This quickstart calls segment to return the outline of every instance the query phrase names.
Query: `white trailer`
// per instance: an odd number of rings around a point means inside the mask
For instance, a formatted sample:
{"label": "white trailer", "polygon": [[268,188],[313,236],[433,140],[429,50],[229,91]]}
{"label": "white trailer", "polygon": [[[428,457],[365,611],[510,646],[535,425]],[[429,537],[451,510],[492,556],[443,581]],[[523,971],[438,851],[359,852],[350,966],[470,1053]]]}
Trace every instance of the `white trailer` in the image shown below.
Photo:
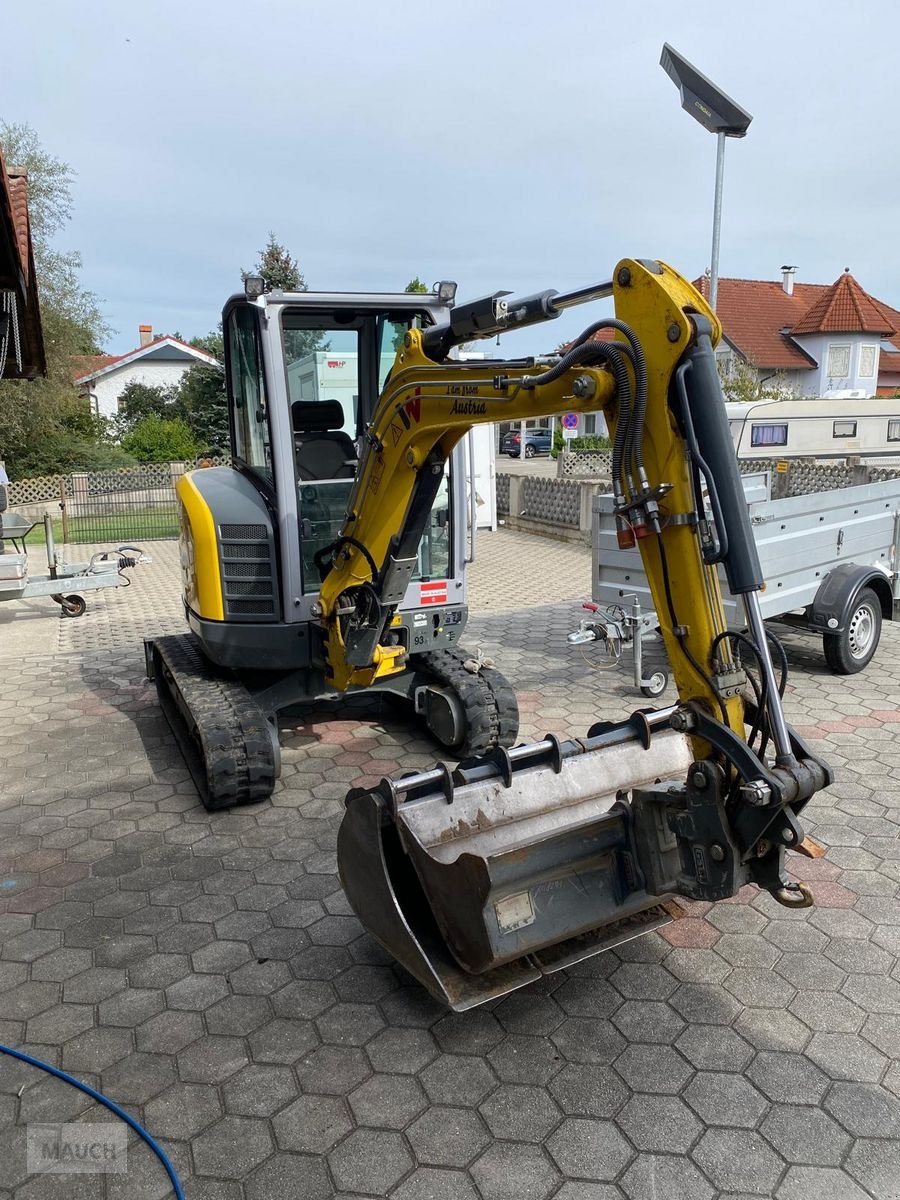
{"label": "white trailer", "polygon": [[[852,674],[864,669],[876,652],[883,620],[900,619],[900,479],[771,501],[768,472],[744,477],[745,492],[767,588],[758,595],[763,617],[821,635],[826,662],[835,673]],[[659,694],[667,682],[659,671],[644,678],[640,651],[643,640],[656,637],[658,625],[639,551],[618,549],[612,495],[601,495],[594,498],[592,530],[592,597],[596,610],[569,639],[574,642],[604,640],[615,649],[630,644],[635,654],[635,683],[649,695]],[[728,591],[723,570],[719,571],[725,611],[732,629],[743,627],[743,607]]]}
{"label": "white trailer", "polygon": [[737,456],[741,458],[838,458],[855,457],[878,460],[891,456],[900,458],[900,398],[875,398],[797,399],[743,403],[725,403]]}

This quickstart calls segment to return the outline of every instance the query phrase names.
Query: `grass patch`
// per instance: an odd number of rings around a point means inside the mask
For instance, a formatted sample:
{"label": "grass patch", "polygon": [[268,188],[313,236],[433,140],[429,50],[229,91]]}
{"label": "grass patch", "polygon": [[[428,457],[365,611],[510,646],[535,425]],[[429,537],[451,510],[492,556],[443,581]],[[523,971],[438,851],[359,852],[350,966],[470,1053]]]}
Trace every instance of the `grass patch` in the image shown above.
{"label": "grass patch", "polygon": [[[68,518],[69,544],[90,543],[111,544],[138,543],[148,540],[176,538],[179,533],[177,510],[173,507],[131,511],[106,515],[88,516],[72,516]],[[44,540],[44,529],[42,521],[28,535],[25,542],[29,545],[42,544]],[[62,518],[53,517],[53,536],[58,546],[64,543]]]}

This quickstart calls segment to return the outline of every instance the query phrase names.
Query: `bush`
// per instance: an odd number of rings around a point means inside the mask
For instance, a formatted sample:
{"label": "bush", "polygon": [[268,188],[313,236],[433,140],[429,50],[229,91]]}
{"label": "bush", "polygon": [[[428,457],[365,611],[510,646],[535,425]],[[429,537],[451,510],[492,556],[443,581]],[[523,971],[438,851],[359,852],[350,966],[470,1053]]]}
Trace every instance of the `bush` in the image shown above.
{"label": "bush", "polygon": [[198,447],[187,423],[179,418],[169,420],[156,416],[148,416],[139,422],[130,433],[122,439],[122,449],[141,463],[149,463],[179,461],[193,461],[197,456]]}
{"label": "bush", "polygon": [[556,459],[563,450],[565,445],[565,440],[561,424],[559,421],[555,424],[552,446],[550,452],[551,458]]}
{"label": "bush", "polygon": [[585,436],[572,439],[569,444],[570,450],[611,450],[612,444],[609,438],[597,435]]}

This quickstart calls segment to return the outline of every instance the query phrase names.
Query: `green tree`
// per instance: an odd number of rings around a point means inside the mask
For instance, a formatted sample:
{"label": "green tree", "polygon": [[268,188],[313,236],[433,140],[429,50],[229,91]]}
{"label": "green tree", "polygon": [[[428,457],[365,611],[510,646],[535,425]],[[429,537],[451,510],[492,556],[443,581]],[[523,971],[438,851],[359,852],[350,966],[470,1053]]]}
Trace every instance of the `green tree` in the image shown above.
{"label": "green tree", "polygon": [[416,276],[406,285],[404,291],[408,293],[427,293],[431,290]]}
{"label": "green tree", "polygon": [[126,385],[118,399],[118,414],[115,420],[117,432],[122,439],[126,436],[139,424],[149,417],[156,417],[167,420],[175,419],[181,415],[177,388],[156,386],[134,381]]}
{"label": "green tree", "polygon": [[[308,285],[297,261],[277,239],[274,233],[270,232],[265,246],[260,252],[252,272],[242,270],[241,275],[244,280],[250,275],[261,276],[265,291],[280,290],[287,292],[304,292],[308,290]],[[284,332],[285,355],[289,363],[316,351],[327,351],[329,347],[324,333],[315,330],[289,329]]]}
{"label": "green tree", "polygon": [[30,219],[39,289],[48,377],[29,382],[0,381],[0,454],[12,479],[78,468],[90,469],[116,456],[106,424],[91,414],[86,401],[78,398],[71,383],[70,362],[72,355],[97,353],[108,331],[95,296],[81,285],[79,274],[81,265],[78,253],[59,250],[53,242],[70,218],[73,169],[43,149],[35,132],[27,125],[0,122],[0,140],[8,166],[27,169]]}
{"label": "green tree", "polygon": [[146,463],[181,461],[191,461],[197,457],[197,444],[187,423],[180,418],[168,419],[153,415],[144,418],[122,440],[122,449],[139,462]]}
{"label": "green tree", "polygon": [[732,352],[730,356],[717,356],[717,365],[724,398],[728,402],[747,403],[788,398],[792,390],[787,387],[783,373],[776,373],[761,381],[759,377],[759,372],[752,362]]}
{"label": "green tree", "polygon": [[224,370],[199,363],[185,373],[178,387],[177,402],[180,416],[186,421],[201,452],[208,454],[224,454],[228,452],[230,440]]}

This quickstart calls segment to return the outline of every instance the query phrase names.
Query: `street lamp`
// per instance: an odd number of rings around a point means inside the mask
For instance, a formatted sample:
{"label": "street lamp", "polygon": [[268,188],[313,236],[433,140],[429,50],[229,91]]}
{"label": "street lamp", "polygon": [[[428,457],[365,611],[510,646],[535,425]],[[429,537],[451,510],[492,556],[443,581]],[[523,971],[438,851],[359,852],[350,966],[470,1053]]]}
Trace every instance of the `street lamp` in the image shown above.
{"label": "street lamp", "polygon": [[718,282],[718,267],[724,168],[725,139],[744,137],[753,117],[728,96],[666,42],[663,48],[660,64],[679,89],[683,108],[707,130],[717,135],[716,177],[710,274],[710,308],[716,309]]}

